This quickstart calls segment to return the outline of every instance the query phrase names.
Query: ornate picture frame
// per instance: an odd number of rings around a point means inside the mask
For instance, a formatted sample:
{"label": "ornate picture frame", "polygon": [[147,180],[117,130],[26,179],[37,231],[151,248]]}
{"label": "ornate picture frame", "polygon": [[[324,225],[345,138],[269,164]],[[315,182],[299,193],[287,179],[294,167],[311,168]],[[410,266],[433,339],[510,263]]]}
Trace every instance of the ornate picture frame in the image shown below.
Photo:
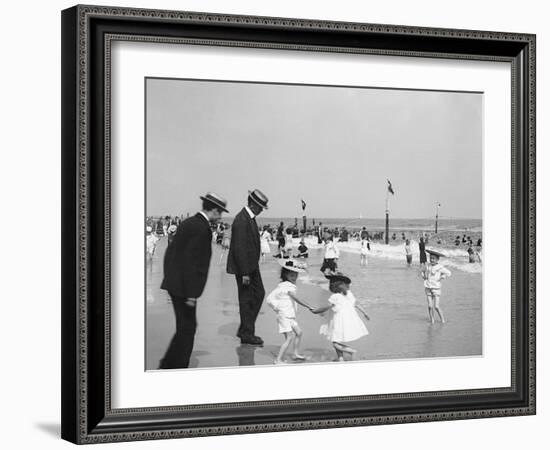
{"label": "ornate picture frame", "polygon": [[[62,12],[62,437],[76,444],[294,430],[535,414],[535,35],[523,34],[280,18],[227,15],[78,5]],[[111,293],[110,222],[111,206],[110,79],[112,42],[121,41],[248,47],[270,49],[507,62],[511,64],[512,196],[512,299],[511,386],[482,389],[337,397],[123,409],[113,409],[111,405]]]}

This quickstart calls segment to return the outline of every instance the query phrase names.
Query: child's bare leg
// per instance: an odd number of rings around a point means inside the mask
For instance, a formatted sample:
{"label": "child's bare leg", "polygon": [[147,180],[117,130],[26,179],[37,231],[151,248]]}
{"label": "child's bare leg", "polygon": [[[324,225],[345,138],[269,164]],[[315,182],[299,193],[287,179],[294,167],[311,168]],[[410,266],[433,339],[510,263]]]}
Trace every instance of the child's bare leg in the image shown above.
{"label": "child's bare leg", "polygon": [[293,333],[291,332],[287,332],[285,333],[284,334],[285,340],[281,346],[277,357],[275,361],[273,361],[277,364],[282,363],[284,362],[283,358],[290,344],[293,339]]}
{"label": "child's bare leg", "polygon": [[338,342],[333,342],[333,345],[338,348],[341,352],[350,354],[351,355],[352,355],[357,352],[356,351],[356,350],[344,344],[342,344]]}
{"label": "child's bare leg", "polygon": [[293,358],[296,359],[301,360],[305,360],[305,356],[301,355],[300,350],[301,341],[303,333],[301,329],[297,323],[294,323],[292,327],[293,330],[295,335],[294,342],[294,351]]}
{"label": "child's bare leg", "polygon": [[343,344],[341,348],[344,353],[347,353],[351,355],[355,354],[358,351],[353,348],[349,346]]}
{"label": "child's bare leg", "polygon": [[433,324],[435,323],[434,310],[433,312],[434,307],[433,298],[431,294],[429,293],[427,294],[428,310],[429,318],[431,323]]}
{"label": "child's bare leg", "polygon": [[437,312],[442,323],[445,323],[445,319],[443,315],[443,313],[440,307],[440,296],[438,295],[434,295],[434,304],[436,312]]}
{"label": "child's bare leg", "polygon": [[344,356],[343,352],[339,349],[339,344],[335,342],[333,342],[333,345],[337,354],[337,360],[340,361],[344,361]]}

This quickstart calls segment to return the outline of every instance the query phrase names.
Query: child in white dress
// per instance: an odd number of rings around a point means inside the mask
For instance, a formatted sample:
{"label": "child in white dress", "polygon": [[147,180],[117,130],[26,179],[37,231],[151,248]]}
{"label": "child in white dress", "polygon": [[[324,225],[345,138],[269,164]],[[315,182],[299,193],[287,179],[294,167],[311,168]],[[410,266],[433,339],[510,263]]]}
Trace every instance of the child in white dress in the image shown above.
{"label": "child in white dress", "polygon": [[296,319],[297,304],[307,308],[311,311],[313,309],[307,303],[303,302],[296,297],[296,283],[299,273],[303,273],[305,265],[298,263],[291,259],[281,259],[278,263],[282,266],[281,273],[281,281],[278,285],[267,297],[267,304],[276,312],[279,331],[279,333],[283,334],[285,339],[274,362],[276,364],[283,364],[285,354],[292,342],[294,342],[294,347],[293,360],[306,360],[305,356],[300,354],[300,346],[303,333]]}
{"label": "child in white dress", "polygon": [[152,261],[155,251],[157,243],[159,239],[153,232],[153,230],[151,226],[147,226],[146,229],[146,245],[147,259],[148,261]]}
{"label": "child in white dress", "polygon": [[292,229],[288,228],[287,228],[285,236],[284,255],[284,257],[289,258],[291,257],[293,248],[293,240]]}
{"label": "child in white dress", "polygon": [[368,265],[368,241],[364,239],[362,241],[361,239],[360,258],[360,266],[364,266]]}
{"label": "child in white dress", "polygon": [[270,253],[270,249],[269,240],[271,237],[271,235],[268,230],[265,226],[260,236],[261,246],[261,254],[262,262],[265,262],[266,256],[266,255]]}
{"label": "child in white dress", "polygon": [[364,323],[358,315],[357,310],[361,312],[367,320],[371,320],[363,308],[358,304],[355,297],[349,288],[351,281],[348,277],[340,273],[337,273],[326,277],[330,280],[329,289],[333,294],[328,300],[329,304],[312,310],[312,312],[318,314],[329,311],[328,319],[326,323],[321,326],[320,333],[328,338],[332,343],[337,354],[338,361],[344,361],[345,352],[351,356],[357,351],[346,344],[369,334]]}
{"label": "child in white dress", "polygon": [[446,323],[440,306],[441,286],[441,280],[451,276],[451,272],[438,262],[441,256],[446,256],[441,253],[434,250],[425,249],[428,254],[429,252],[429,263],[423,269],[421,273],[424,283],[425,292],[427,297],[429,318],[432,324],[435,324],[434,309],[437,312],[442,323]]}

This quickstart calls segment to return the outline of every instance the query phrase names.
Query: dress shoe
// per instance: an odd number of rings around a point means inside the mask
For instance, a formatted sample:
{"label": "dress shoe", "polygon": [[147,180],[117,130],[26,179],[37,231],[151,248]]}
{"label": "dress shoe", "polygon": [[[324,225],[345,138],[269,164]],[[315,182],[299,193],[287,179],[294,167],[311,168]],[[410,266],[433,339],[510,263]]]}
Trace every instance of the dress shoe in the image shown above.
{"label": "dress shoe", "polygon": [[258,346],[262,346],[264,341],[260,338],[256,336],[244,336],[242,337],[241,338],[241,344],[245,344]]}

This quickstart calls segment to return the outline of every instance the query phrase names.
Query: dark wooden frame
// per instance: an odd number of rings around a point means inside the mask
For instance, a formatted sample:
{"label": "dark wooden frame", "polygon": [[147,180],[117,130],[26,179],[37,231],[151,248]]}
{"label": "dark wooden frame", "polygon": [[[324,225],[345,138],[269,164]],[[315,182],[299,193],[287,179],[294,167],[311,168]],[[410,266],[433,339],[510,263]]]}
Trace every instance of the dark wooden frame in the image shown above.
{"label": "dark wooden frame", "polygon": [[[62,436],[75,443],[87,443],[288,430],[535,414],[535,35],[336,22],[90,6],[75,6],[62,12]],[[338,52],[502,61],[510,61],[512,68],[512,212],[512,385],[506,388],[404,394],[304,399],[224,404],[125,409],[112,409],[110,398],[110,44],[113,40],[128,40],[253,47],[328,52]]]}

